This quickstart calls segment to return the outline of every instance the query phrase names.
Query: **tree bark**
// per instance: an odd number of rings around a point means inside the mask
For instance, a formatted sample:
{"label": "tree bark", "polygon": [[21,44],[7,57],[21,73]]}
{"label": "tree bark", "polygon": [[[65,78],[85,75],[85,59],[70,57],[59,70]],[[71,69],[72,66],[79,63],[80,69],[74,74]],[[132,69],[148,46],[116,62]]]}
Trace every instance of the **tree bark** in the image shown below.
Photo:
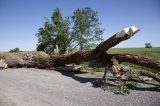
{"label": "tree bark", "polygon": [[29,53],[20,53],[12,54],[12,53],[0,55],[0,58],[4,60],[4,61],[8,66],[10,68],[15,67],[19,68],[20,67],[27,67],[31,68],[35,67],[40,68],[49,68],[53,67],[51,63],[50,58],[51,56],[43,52],[31,52]]}
{"label": "tree bark", "polygon": [[111,67],[113,64],[112,59],[115,58],[120,62],[128,62],[139,65],[147,67],[157,69],[159,72],[160,68],[160,62],[154,59],[151,59],[149,58],[136,55],[126,54],[108,54],[106,51],[110,48],[120,43],[121,42],[130,38],[136,33],[140,30],[134,26],[126,28],[125,27],[122,31],[115,34],[111,37],[105,41],[99,44],[94,50],[90,51],[79,51],[75,53],[70,55],[52,56],[49,55],[43,52],[36,52],[20,54],[16,54],[0,55],[0,58],[2,58],[8,66],[9,67],[29,67],[46,68],[50,68],[56,66],[63,66],[66,64],[70,64],[72,63],[79,64],[82,62],[86,61],[95,60],[101,63],[105,66]]}
{"label": "tree bark", "polygon": [[139,71],[140,75],[150,77],[159,82],[160,82],[160,77],[157,75],[151,72],[145,71]]}

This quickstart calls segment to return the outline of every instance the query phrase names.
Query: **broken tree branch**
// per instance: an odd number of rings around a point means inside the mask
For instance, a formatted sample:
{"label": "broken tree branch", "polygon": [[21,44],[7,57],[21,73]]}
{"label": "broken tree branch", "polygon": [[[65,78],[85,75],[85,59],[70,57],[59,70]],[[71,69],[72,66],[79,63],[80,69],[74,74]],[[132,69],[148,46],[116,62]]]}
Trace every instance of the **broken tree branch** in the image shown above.
{"label": "broken tree branch", "polygon": [[105,41],[101,43],[97,46],[95,50],[104,52],[108,50],[110,48],[115,46],[121,42],[130,38],[139,31],[141,30],[139,29],[134,26],[131,27],[128,27],[123,29],[122,31],[115,34],[111,37]]}
{"label": "broken tree branch", "polygon": [[120,61],[118,62],[127,62],[139,65],[144,66],[150,68],[156,69],[158,72],[160,69],[160,61],[158,61],[158,60],[147,57],[139,56],[140,55],[126,54],[114,54],[115,58],[118,60]]}

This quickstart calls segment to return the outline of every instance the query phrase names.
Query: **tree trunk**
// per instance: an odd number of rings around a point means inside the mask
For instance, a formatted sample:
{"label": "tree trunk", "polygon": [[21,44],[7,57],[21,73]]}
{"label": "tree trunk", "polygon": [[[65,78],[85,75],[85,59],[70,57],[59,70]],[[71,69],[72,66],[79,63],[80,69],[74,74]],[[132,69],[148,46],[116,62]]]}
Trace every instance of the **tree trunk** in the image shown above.
{"label": "tree trunk", "polygon": [[137,32],[140,30],[134,26],[131,27],[127,28],[124,28],[122,31],[115,34],[111,37],[105,41],[99,44],[94,50],[90,51],[79,51],[75,53],[70,55],[52,56],[49,55],[43,52],[36,52],[28,53],[16,54],[0,55],[0,58],[2,58],[8,66],[9,67],[29,67],[46,68],[50,68],[56,66],[63,66],[66,64],[70,64],[72,63],[79,64],[82,62],[86,61],[95,60],[101,63],[105,66],[111,67],[113,64],[112,59],[114,58],[118,60],[120,62],[129,62],[135,64],[152,68],[157,69],[159,72],[160,68],[160,62],[154,59],[149,58],[136,55],[126,54],[109,54],[106,52],[109,48],[113,47],[121,42],[130,38]]}

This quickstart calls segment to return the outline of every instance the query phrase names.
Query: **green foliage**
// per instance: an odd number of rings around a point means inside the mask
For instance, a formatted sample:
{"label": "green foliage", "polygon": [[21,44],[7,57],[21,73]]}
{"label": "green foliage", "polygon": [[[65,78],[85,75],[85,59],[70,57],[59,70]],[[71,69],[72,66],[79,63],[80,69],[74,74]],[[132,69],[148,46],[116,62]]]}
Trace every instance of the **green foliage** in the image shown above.
{"label": "green foliage", "polygon": [[37,35],[38,39],[38,43],[39,43],[37,46],[37,51],[44,51],[48,53],[52,52],[54,49],[53,48],[54,44],[53,46],[54,42],[53,44],[52,39],[53,34],[52,36],[53,28],[53,27],[51,23],[47,22],[46,21],[43,28],[39,28]]}
{"label": "green foliage", "polygon": [[84,69],[88,69],[89,67],[88,68],[88,63],[86,62],[84,62],[80,64],[83,68]]}
{"label": "green foliage", "polygon": [[81,8],[83,9],[77,8],[79,9],[76,9],[73,16],[72,15],[73,29],[72,33],[76,42],[80,48],[81,50],[86,49],[90,49],[95,47],[96,43],[98,43],[98,42],[103,40],[102,36],[101,36],[103,33],[103,29],[99,28],[100,23],[97,15],[97,12],[94,11],[90,8]]}
{"label": "green foliage", "polygon": [[73,16],[67,17],[64,19],[63,19],[60,9],[56,8],[53,13],[51,17],[51,21],[52,22],[48,21],[45,22],[43,27],[39,28],[37,35],[38,39],[37,51],[44,51],[48,53],[51,53],[55,51],[53,50],[58,48],[60,54],[63,53],[65,53],[67,49],[70,50],[80,47],[82,51],[82,49],[90,49],[95,47],[95,46],[98,42],[103,40],[101,35],[103,34],[103,30],[99,28],[100,23],[97,14],[98,13],[94,11],[90,8],[85,8],[79,9],[79,8],[74,12]]}
{"label": "green foliage", "polygon": [[130,93],[128,87],[124,84],[120,85],[116,88],[118,88],[117,91],[118,93],[125,94],[129,94]]}
{"label": "green foliage", "polygon": [[152,47],[151,43],[145,43],[145,48],[152,48]]}
{"label": "green foliage", "polygon": [[91,68],[91,74],[95,74],[97,72],[104,72],[104,68],[100,68],[95,67]]}
{"label": "green foliage", "polygon": [[68,23],[63,19],[59,9],[57,9],[59,8],[55,9],[53,14],[51,18],[52,18],[52,20],[54,27],[53,25],[54,29],[54,32],[56,39],[54,40],[60,51],[60,53],[65,53],[66,50],[68,45],[68,33],[69,35],[68,30]]}
{"label": "green foliage", "polygon": [[130,89],[133,89],[137,87],[138,85],[138,83],[136,82],[126,82],[124,83],[123,83],[117,86],[118,87],[114,89],[116,89],[115,92],[122,94],[129,94],[130,92],[129,88]]}
{"label": "green foliage", "polygon": [[140,81],[139,75],[140,76],[138,71],[134,70],[135,71],[129,71],[131,72],[127,73],[127,79],[129,80]]}
{"label": "green foliage", "polygon": [[129,89],[133,89],[137,87],[138,85],[138,83],[136,82],[127,82],[123,84],[129,88]]}
{"label": "green foliage", "polygon": [[60,53],[64,53],[65,52],[68,45],[67,42],[68,44],[68,26],[67,22],[63,19],[60,11],[58,8],[56,8],[53,13],[52,18],[51,16],[52,20],[50,23],[49,21],[45,22],[44,26],[41,28],[39,28],[37,35],[38,39],[38,43],[39,43],[37,46],[37,51],[44,51],[48,53],[50,53],[54,52],[54,49],[56,49],[56,44],[58,48]]}
{"label": "green foliage", "polygon": [[123,80],[122,82],[116,83],[112,84],[114,83],[106,83],[102,82],[101,88],[104,90],[107,90],[113,92],[117,94],[121,94],[125,95],[126,94],[130,94],[130,89],[133,89],[137,87],[138,85],[139,87],[138,82],[129,81],[125,81],[125,83]]}
{"label": "green foliage", "polygon": [[13,48],[15,49],[12,49],[8,52],[21,52],[19,48]]}
{"label": "green foliage", "polygon": [[104,68],[102,66],[101,68],[95,67],[90,68],[92,67],[88,67],[88,63],[86,62],[84,62],[79,65],[82,66],[83,70],[88,70],[86,71],[92,74],[96,74],[98,72],[104,72]]}

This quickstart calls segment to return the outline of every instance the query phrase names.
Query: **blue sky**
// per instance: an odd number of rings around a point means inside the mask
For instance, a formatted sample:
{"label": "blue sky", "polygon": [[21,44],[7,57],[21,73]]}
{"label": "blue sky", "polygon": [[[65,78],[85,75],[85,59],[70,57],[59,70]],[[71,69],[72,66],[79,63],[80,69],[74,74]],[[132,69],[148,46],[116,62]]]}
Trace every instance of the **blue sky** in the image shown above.
{"label": "blue sky", "polygon": [[35,35],[37,32],[39,27],[43,25],[45,21],[44,17],[50,18],[52,13],[55,8],[60,8],[63,16],[71,16],[74,10],[78,8],[89,7],[98,12],[98,15],[102,23],[101,27],[105,29],[103,36],[106,39],[123,28],[128,26],[135,25],[142,30],[132,38],[128,40],[117,45],[116,47],[144,47],[145,42],[149,42],[155,47],[160,47],[160,0],[0,0],[0,51],[8,51],[16,47],[20,48],[22,50],[36,50],[37,39]]}

